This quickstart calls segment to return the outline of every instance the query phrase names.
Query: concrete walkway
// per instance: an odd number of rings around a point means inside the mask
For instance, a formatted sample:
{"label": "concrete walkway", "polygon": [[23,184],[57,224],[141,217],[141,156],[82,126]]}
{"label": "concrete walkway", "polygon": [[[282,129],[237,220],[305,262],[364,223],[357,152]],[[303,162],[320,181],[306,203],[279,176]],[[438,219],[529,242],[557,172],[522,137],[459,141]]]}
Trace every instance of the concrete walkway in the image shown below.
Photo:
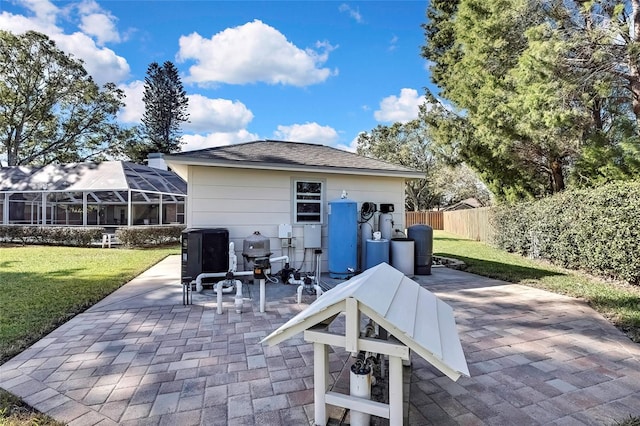
{"label": "concrete walkway", "polygon": [[[276,347],[263,347],[259,341],[314,300],[306,294],[302,305],[295,304],[295,286],[268,284],[266,313],[259,313],[258,286],[247,286],[253,297],[242,314],[235,314],[232,297],[226,295],[223,315],[215,315],[215,299],[211,291],[194,295],[194,305],[183,306],[179,274],[179,256],[170,256],[84,313],[79,315],[0,367],[0,387],[18,395],[34,407],[70,425],[148,424],[153,425],[313,425],[313,351],[300,335]],[[574,299],[518,285],[512,285],[445,268],[434,268],[431,276],[416,277],[419,282],[453,306],[471,375],[454,383],[421,359],[413,356],[409,416],[411,425],[467,424],[472,425],[606,425],[640,413],[640,346],[633,343],[585,304]],[[350,363],[348,353],[332,351],[329,365],[334,378]]]}

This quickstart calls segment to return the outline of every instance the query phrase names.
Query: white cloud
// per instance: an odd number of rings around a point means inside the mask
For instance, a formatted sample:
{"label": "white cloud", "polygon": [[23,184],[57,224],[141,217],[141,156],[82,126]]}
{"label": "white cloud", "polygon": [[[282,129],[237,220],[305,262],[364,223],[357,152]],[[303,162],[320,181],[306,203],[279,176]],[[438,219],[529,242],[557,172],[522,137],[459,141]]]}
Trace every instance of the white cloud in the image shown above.
{"label": "white cloud", "polygon": [[252,120],[254,116],[252,112],[240,101],[233,101],[225,99],[213,99],[197,94],[187,96],[189,99],[189,106],[188,110],[190,123],[185,123],[183,127],[186,131],[201,132],[236,132],[246,127]]}
{"label": "white cloud", "polygon": [[399,39],[396,35],[393,35],[389,43],[388,51],[393,51],[397,48],[397,44]]}
{"label": "white cloud", "polygon": [[374,112],[375,119],[380,122],[405,122],[418,118],[419,106],[425,102],[425,96],[419,96],[417,90],[408,88],[402,88],[399,97],[394,95],[389,96],[383,99],[380,103],[380,109]]}
{"label": "white cloud", "polygon": [[125,92],[125,101],[124,99],[125,106],[118,112],[118,118],[121,122],[133,124],[140,124],[144,111],[144,103],[143,99],[144,87],[144,81],[137,80],[127,84],[122,84],[118,87]]}
{"label": "white cloud", "polygon": [[205,135],[191,134],[193,135],[183,135],[181,140],[185,143],[182,146],[182,151],[189,151],[208,148],[218,146],[223,146],[236,143],[252,141],[260,139],[258,135],[251,133],[244,129],[234,132],[216,132]]}
{"label": "white cloud", "polygon": [[[130,70],[128,63],[123,57],[116,55],[114,51],[105,47],[99,47],[91,36],[96,37],[101,42],[107,41],[98,37],[98,30],[89,35],[78,31],[71,34],[65,34],[62,29],[56,25],[57,16],[67,12],[56,7],[52,2],[41,0],[30,0],[19,3],[28,10],[28,14],[20,15],[3,12],[0,16],[0,28],[16,34],[22,34],[29,30],[40,32],[45,34],[55,41],[58,47],[65,52],[84,61],[84,67],[99,85],[108,82],[120,83],[128,77]],[[113,34],[109,36],[102,27],[100,37],[112,38]],[[79,10],[80,12],[90,6],[90,2],[81,4]],[[79,27],[83,27],[82,22]]]}
{"label": "white cloud", "polygon": [[314,122],[313,123],[295,124],[289,126],[279,125],[274,133],[275,138],[288,141],[314,143],[328,145],[335,143],[338,139],[338,133],[332,127],[326,126],[322,126]]}
{"label": "white cloud", "polygon": [[78,10],[81,22],[79,27],[84,33],[97,39],[98,46],[110,42],[120,42],[121,38],[116,26],[117,18],[113,16],[110,12],[104,10],[93,0],[86,0],[78,5]]}
{"label": "white cloud", "polygon": [[24,7],[30,8],[31,16],[17,15],[5,11],[0,14],[0,27],[4,30],[9,31],[15,34],[21,34],[27,31],[32,30],[46,34],[50,36],[62,33],[61,29],[56,26],[56,17],[60,10],[50,2],[34,0],[30,2],[23,2]]}
{"label": "white cloud", "polygon": [[[188,133],[209,133],[208,136],[192,135],[188,137],[195,144],[206,144],[202,140],[229,141],[237,141],[238,138],[242,139],[244,134],[248,134],[245,128],[253,119],[253,114],[242,102],[223,99],[213,99],[197,94],[188,95],[188,104],[189,122],[181,124],[182,129]],[[138,80],[128,84],[119,86],[125,93],[125,107],[118,113],[118,119],[124,123],[135,124],[141,123],[145,107],[143,99],[144,89],[144,81]]]}
{"label": "white cloud", "polygon": [[126,80],[130,72],[130,68],[125,58],[119,56],[111,49],[104,47],[98,47],[92,39],[83,33],[77,32],[70,35],[61,35],[52,37],[63,51],[70,53],[84,61],[84,67],[97,83],[101,85],[108,82],[118,83]]}
{"label": "white cloud", "polygon": [[336,148],[355,153],[357,150],[357,142],[358,138],[357,137],[353,139],[349,145],[339,144],[336,147]]}
{"label": "white cloud", "polygon": [[361,14],[360,13],[359,9],[354,9],[352,8],[347,4],[344,3],[339,6],[339,11],[344,13],[348,13],[350,17],[354,19],[357,23],[363,23],[363,19]]}
{"label": "white cloud", "polygon": [[208,39],[196,33],[180,37],[179,42],[180,49],[176,57],[178,62],[193,60],[195,64],[190,67],[185,81],[206,85],[218,83],[241,84],[260,82],[275,84],[302,86],[323,82],[336,72],[321,66],[328,60],[328,54],[335,48],[326,42],[319,43],[316,47],[319,51],[311,49],[300,49],[286,39],[284,35],[274,28],[257,20],[240,26],[227,29]]}

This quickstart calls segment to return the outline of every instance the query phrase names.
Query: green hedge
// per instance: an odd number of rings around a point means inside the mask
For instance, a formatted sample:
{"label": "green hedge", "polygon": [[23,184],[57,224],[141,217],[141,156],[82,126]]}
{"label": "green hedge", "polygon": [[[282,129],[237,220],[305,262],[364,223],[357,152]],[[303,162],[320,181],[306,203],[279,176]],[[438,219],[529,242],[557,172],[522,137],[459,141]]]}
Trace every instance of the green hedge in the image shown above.
{"label": "green hedge", "polygon": [[100,241],[105,228],[97,227],[74,227],[52,226],[29,226],[11,225],[9,226],[0,226],[0,241],[27,244],[41,244],[52,245],[75,246],[87,246],[96,241]]}
{"label": "green hedge", "polygon": [[166,226],[146,226],[123,228],[119,228],[116,232],[117,241],[128,247],[142,247],[168,244],[180,242],[181,233],[186,228],[182,225],[168,225]]}
{"label": "green hedge", "polygon": [[495,232],[494,243],[505,250],[536,258],[542,258],[567,268],[581,270],[604,277],[623,280],[633,284],[640,284],[640,182],[606,184],[596,189],[567,191],[535,202],[527,202],[512,206],[498,207],[491,218]]}
{"label": "green hedge", "polygon": [[[74,246],[88,246],[94,243],[101,243],[102,236],[105,231],[103,227],[77,227],[55,226],[28,226],[14,225],[4,226],[0,225],[0,241],[10,243]],[[145,226],[116,229],[116,241],[127,247],[145,247],[172,244],[180,241],[181,234],[185,227],[181,225],[169,225],[165,226]]]}

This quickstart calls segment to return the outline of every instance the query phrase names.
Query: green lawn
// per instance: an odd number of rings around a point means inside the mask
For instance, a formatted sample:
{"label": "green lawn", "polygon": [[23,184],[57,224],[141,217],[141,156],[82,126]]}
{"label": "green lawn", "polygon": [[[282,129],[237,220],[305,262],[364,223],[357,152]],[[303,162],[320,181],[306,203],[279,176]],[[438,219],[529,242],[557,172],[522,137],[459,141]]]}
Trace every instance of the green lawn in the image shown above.
{"label": "green lawn", "polygon": [[467,266],[465,271],[514,283],[518,283],[584,299],[596,310],[609,319],[617,326],[624,331],[636,342],[640,341],[640,287],[606,281],[575,272],[556,267],[547,263],[525,258],[496,249],[486,244],[461,238],[441,231],[435,231],[433,246],[434,255],[463,260]]}
{"label": "green lawn", "polygon": [[0,246],[0,333],[0,364],[4,362],[38,340],[71,317],[85,310],[125,283],[168,255],[179,253],[178,247],[140,250],[36,246],[22,246],[16,247]]}

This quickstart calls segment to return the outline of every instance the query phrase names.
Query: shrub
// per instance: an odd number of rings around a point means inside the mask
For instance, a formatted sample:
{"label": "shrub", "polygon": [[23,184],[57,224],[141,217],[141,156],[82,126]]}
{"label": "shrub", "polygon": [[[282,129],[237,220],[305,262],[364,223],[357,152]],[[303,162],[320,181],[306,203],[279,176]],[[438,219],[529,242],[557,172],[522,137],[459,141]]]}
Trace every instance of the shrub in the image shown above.
{"label": "shrub", "polygon": [[116,238],[124,245],[128,247],[141,247],[154,246],[175,243],[180,241],[181,234],[185,227],[182,225],[169,225],[165,226],[155,226],[151,227],[147,226],[120,228],[116,231]]}
{"label": "shrub", "polygon": [[104,229],[100,227],[75,227],[53,226],[23,226],[11,225],[9,226],[0,226],[0,241],[9,242],[17,242],[23,244],[40,244],[51,245],[74,246],[87,246],[96,241],[100,241]]}
{"label": "shrub", "polygon": [[583,270],[604,277],[624,280],[634,284],[640,283],[640,214],[636,211],[640,201],[640,182],[612,183],[592,190],[571,190],[534,202],[521,203],[514,206],[505,206],[498,208],[493,216],[492,224],[495,230],[494,244],[503,249],[532,257],[540,257],[567,268]]}

